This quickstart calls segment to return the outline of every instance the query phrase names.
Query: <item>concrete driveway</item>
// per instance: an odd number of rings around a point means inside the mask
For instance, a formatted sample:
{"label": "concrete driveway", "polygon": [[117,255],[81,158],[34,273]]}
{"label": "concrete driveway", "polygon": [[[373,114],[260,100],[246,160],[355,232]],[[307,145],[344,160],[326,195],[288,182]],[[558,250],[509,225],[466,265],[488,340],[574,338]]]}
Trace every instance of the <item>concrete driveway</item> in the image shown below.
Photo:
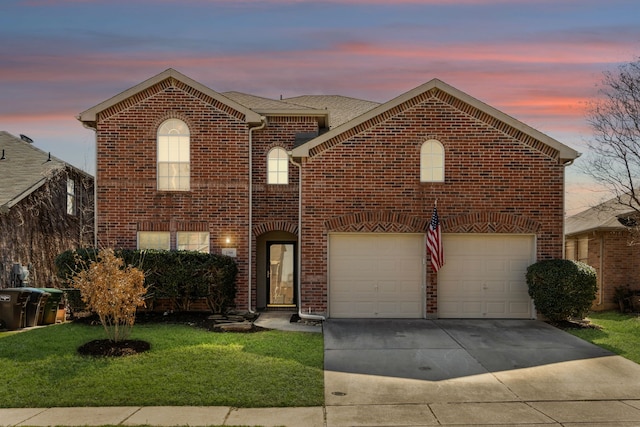
{"label": "concrete driveway", "polygon": [[345,320],[327,320],[324,325],[325,353],[325,400],[327,408],[327,425],[490,425],[495,424],[570,425],[577,423],[591,422],[595,425],[640,425],[640,365],[595,346],[540,321],[522,320]]}

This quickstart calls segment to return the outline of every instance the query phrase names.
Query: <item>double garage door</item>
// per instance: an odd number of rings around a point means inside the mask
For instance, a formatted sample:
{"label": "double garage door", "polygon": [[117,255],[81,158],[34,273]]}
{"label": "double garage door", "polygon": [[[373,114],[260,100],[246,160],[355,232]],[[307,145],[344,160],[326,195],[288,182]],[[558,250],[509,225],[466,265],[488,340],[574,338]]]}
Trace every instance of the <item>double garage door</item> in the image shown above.
{"label": "double garage door", "polygon": [[[425,278],[432,268],[426,267],[425,234],[365,233],[336,233],[329,236],[329,318],[421,318],[425,316]],[[446,264],[438,273],[438,318],[532,318],[532,306],[524,276],[528,265],[535,262],[535,237],[530,235],[470,234],[443,234],[443,242]]]}

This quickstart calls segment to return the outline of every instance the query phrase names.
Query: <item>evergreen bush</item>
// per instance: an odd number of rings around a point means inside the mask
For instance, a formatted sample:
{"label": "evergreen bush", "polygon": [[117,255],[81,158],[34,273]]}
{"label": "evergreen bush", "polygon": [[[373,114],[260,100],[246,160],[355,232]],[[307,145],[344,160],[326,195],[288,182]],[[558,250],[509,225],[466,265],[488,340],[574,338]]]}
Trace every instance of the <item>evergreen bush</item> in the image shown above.
{"label": "evergreen bush", "polygon": [[[171,300],[175,309],[182,311],[189,310],[191,302],[196,299],[205,298],[211,311],[221,313],[233,306],[236,294],[236,277],[238,272],[237,263],[233,258],[216,254],[209,254],[192,251],[132,250],[117,250],[114,254],[124,260],[124,264],[136,266],[144,272],[148,291],[146,298],[152,303],[155,298],[167,298]],[[57,273],[60,278],[68,282],[75,272],[88,262],[96,259],[98,251],[90,248],[64,252],[56,258]]]}
{"label": "evergreen bush", "polygon": [[526,277],[529,295],[533,298],[537,310],[550,320],[555,321],[565,320],[571,317],[578,318],[583,318],[586,314],[596,296],[597,288],[597,276],[594,268],[582,262],[559,259],[543,260],[531,265],[527,269]]}

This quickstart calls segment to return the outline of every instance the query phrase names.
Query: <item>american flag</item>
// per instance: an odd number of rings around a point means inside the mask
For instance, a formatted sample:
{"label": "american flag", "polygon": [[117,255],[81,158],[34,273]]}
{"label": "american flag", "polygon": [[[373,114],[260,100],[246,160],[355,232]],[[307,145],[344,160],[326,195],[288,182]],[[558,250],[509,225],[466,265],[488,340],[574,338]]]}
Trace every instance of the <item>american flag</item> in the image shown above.
{"label": "american flag", "polygon": [[428,228],[427,237],[427,250],[430,255],[432,268],[436,273],[444,264],[444,256],[442,244],[441,229],[436,205],[434,207],[432,217]]}

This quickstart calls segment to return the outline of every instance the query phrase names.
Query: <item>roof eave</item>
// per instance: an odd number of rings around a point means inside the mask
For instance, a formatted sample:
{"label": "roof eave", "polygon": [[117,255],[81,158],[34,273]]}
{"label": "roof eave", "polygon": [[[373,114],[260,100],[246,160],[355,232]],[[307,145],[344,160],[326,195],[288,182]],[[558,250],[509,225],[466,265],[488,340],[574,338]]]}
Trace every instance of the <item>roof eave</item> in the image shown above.
{"label": "roof eave", "polygon": [[596,232],[613,232],[626,231],[630,230],[626,227],[621,225],[620,227],[599,227],[599,226],[572,231],[570,231],[565,233],[565,237],[570,237]]}
{"label": "roof eave", "polygon": [[177,71],[170,68],[161,73],[146,80],[141,83],[126,90],[79,114],[76,118],[88,127],[95,129],[98,114],[108,108],[119,103],[144,90],[169,78],[174,78],[195,89],[203,93],[245,115],[245,121],[249,124],[258,124],[262,122],[261,116],[257,113],[213,90]]}
{"label": "roof eave", "polygon": [[292,154],[297,157],[308,157],[311,149],[343,132],[367,121],[374,117],[434,88],[441,90],[464,102],[530,136],[557,150],[559,154],[559,159],[562,164],[568,163],[580,156],[579,152],[506,114],[438,79],[432,80],[372,109],[360,116],[335,128],[313,140],[293,150]]}
{"label": "roof eave", "polygon": [[34,192],[47,182],[48,177],[44,177],[38,181],[34,184],[10,200],[5,203],[0,209],[5,210],[3,211],[8,212],[12,207],[16,205]]}

